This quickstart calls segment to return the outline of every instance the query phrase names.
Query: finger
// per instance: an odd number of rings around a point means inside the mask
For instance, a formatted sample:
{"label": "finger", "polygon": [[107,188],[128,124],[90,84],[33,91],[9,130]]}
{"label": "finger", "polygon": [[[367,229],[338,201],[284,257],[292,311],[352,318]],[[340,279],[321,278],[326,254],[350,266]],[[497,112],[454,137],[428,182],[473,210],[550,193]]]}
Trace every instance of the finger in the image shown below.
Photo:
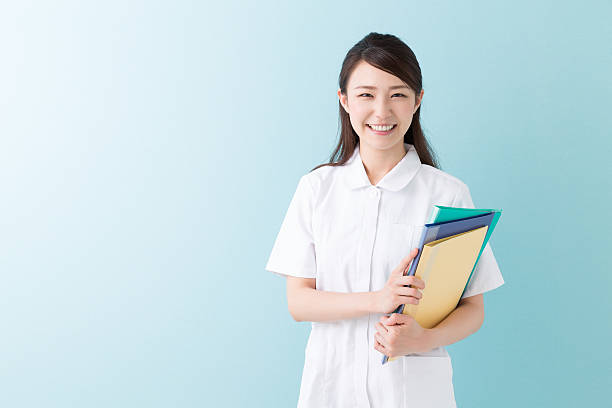
{"label": "finger", "polygon": [[410,254],[403,258],[402,260],[395,270],[394,269],[395,274],[400,276],[404,274],[405,273],[408,266],[412,260],[417,254],[418,252],[418,248],[414,248],[410,253]]}
{"label": "finger", "polygon": [[378,332],[383,333],[383,332],[387,332],[388,330],[382,323],[378,322],[377,322],[375,326]]}
{"label": "finger", "polygon": [[387,356],[389,356],[389,353],[387,349],[382,345],[378,342],[375,342],[374,348],[378,351]]}
{"label": "finger", "polygon": [[402,286],[406,286],[408,285],[420,288],[420,289],[424,289],[425,287],[425,283],[422,279],[417,276],[413,275],[407,275],[405,276],[399,276],[395,281],[397,285]]}
{"label": "finger", "polygon": [[384,315],[380,318],[380,322],[384,325],[388,324],[386,323],[390,317],[391,316]]}
{"label": "finger", "polygon": [[390,325],[389,320],[392,317],[390,316],[384,316],[380,318],[380,321],[385,328]]}
{"label": "finger", "polygon": [[395,293],[401,296],[417,298],[415,299],[421,299],[423,296],[422,292],[419,289],[415,288],[405,287],[403,286],[398,288],[394,289]]}
{"label": "finger", "polygon": [[[420,301],[421,300],[411,296],[397,295],[397,297],[394,297],[394,301],[400,304],[405,304],[403,305],[409,304],[418,305]],[[385,323],[386,325],[390,325],[392,323]]]}
{"label": "finger", "polygon": [[[411,323],[414,319],[413,317],[407,314],[402,314],[396,313],[393,318],[396,324],[394,326],[404,325],[407,324]],[[390,328],[388,333],[387,336],[391,335],[391,330],[394,330]]]}
{"label": "finger", "polygon": [[406,314],[400,313],[393,313],[389,319],[387,325],[386,323],[387,326],[396,325],[401,325],[407,323],[412,317]]}
{"label": "finger", "polygon": [[389,327],[394,325],[398,324],[396,321],[391,319],[391,316],[385,316],[383,321],[381,322],[387,331],[389,331]]}
{"label": "finger", "polygon": [[388,342],[386,338],[382,335],[380,333],[376,333],[374,337],[376,341],[378,341],[383,347],[388,348]]}
{"label": "finger", "polygon": [[384,326],[387,327],[387,331],[389,326],[392,326],[397,324],[397,318],[396,318],[392,316],[398,313],[393,313],[392,315],[387,317],[387,318],[383,323]]}
{"label": "finger", "polygon": [[409,275],[411,276],[400,276],[396,281],[397,285],[404,286],[409,285],[420,289],[424,289],[425,287],[425,282],[420,278],[414,275]]}

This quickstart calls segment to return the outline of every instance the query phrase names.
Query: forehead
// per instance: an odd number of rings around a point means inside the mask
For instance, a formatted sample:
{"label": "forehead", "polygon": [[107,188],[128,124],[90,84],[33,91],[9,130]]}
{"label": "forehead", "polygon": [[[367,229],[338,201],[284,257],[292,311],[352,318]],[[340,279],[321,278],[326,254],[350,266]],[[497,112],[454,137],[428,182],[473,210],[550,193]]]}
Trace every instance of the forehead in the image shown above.
{"label": "forehead", "polygon": [[398,77],[373,66],[364,61],[360,61],[354,69],[350,76],[347,86],[349,90],[354,90],[352,89],[358,86],[373,86],[380,89],[384,89],[396,86],[406,86],[406,84]]}

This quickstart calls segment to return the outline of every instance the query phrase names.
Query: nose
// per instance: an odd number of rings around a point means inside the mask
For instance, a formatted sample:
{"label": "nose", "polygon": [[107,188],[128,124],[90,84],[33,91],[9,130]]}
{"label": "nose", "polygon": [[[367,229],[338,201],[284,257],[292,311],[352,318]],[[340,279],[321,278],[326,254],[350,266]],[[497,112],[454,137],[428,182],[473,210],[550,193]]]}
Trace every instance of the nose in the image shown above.
{"label": "nose", "polygon": [[384,97],[381,97],[376,99],[374,110],[375,108],[375,116],[377,120],[384,120],[390,116],[391,108],[391,101]]}

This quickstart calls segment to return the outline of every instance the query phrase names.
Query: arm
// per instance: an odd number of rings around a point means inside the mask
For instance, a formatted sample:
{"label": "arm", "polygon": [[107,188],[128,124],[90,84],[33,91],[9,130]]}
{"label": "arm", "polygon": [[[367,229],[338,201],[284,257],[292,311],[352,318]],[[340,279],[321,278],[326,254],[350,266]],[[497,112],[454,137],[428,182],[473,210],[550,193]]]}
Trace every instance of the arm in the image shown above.
{"label": "arm", "polygon": [[432,348],[444,346],[457,342],[465,338],[479,330],[484,320],[484,309],[483,294],[472,296],[461,299],[456,309],[452,312],[441,322],[436,326],[429,330],[430,344]]}
{"label": "arm", "polygon": [[312,278],[302,278],[287,276],[287,291],[288,307],[291,314],[295,321],[330,321],[353,318],[375,312],[374,297],[374,292],[360,292],[348,293],[321,291],[316,289],[316,279]]}
{"label": "arm", "polygon": [[484,317],[483,294],[460,299],[459,305],[441,322],[433,328],[427,329],[420,326],[411,316],[407,315],[394,313],[388,317],[384,315],[376,325],[375,344],[374,348],[384,354],[391,357],[417,352],[426,352],[435,348],[451,344],[463,339],[477,331],[481,327]]}
{"label": "arm", "polygon": [[[316,278],[303,278],[287,276],[287,288],[288,308],[295,321],[313,321],[317,322],[338,320],[354,318],[372,313],[390,313],[400,305],[409,303],[418,304],[418,300],[423,294],[418,290],[424,288],[424,282],[416,276],[405,276],[404,272],[418,252],[418,249],[413,249],[391,273],[387,282],[381,290],[370,292],[355,292],[347,293],[316,290]],[[409,289],[408,285],[413,285]]]}

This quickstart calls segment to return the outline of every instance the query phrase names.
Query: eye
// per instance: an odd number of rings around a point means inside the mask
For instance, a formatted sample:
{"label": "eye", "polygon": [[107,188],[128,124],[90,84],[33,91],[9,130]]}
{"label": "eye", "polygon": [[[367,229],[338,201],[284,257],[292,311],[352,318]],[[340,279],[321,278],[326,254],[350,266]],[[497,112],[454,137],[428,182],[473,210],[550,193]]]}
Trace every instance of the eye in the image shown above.
{"label": "eye", "polygon": [[[392,96],[399,95],[402,97],[406,97],[407,96],[401,93],[395,93],[397,94],[393,94]],[[365,95],[372,96],[371,94],[367,93],[363,93],[359,95],[358,96],[360,97]]]}

